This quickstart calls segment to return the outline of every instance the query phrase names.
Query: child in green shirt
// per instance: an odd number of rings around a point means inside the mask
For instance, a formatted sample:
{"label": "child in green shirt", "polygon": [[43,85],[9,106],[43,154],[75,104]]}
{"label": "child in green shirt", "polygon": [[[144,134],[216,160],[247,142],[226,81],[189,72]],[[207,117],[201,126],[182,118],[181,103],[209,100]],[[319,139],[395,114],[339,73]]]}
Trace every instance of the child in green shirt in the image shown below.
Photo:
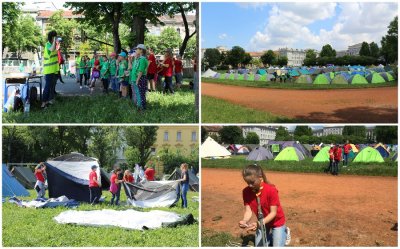
{"label": "child in green shirt", "polygon": [[103,55],[102,58],[102,64],[100,73],[102,82],[103,84],[103,91],[104,93],[108,93],[109,82],[110,74],[110,65],[109,63],[106,55]]}

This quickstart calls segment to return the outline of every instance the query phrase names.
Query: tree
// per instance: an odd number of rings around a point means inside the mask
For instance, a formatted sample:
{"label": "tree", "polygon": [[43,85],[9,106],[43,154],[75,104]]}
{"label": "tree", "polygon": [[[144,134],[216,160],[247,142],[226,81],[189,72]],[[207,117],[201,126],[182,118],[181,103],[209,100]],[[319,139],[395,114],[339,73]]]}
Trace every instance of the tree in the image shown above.
{"label": "tree", "polygon": [[257,58],[253,57],[250,63],[255,66],[258,67],[262,67],[263,65],[263,64],[260,58]]}
{"label": "tree", "polygon": [[289,133],[285,127],[280,126],[276,131],[276,135],[275,140],[278,141],[285,141],[292,140],[292,138]]}
{"label": "tree", "polygon": [[313,135],[312,130],[309,126],[303,126],[297,125],[294,131],[295,140],[297,136],[298,137],[305,135],[306,136],[311,136]]}
{"label": "tree", "polygon": [[361,48],[359,52],[359,55],[362,56],[370,56],[371,54],[369,46],[370,45],[366,42],[362,42]]}
{"label": "tree", "polygon": [[381,38],[381,52],[387,64],[388,63],[392,63],[396,61],[397,61],[398,55],[398,16],[396,16],[393,21],[389,24],[388,29],[387,35]]}
{"label": "tree", "polygon": [[307,49],[306,52],[306,57],[303,62],[303,64],[307,66],[311,66],[316,64],[316,60],[317,56],[314,50],[312,49]]}
{"label": "tree", "polygon": [[247,65],[251,63],[252,59],[251,55],[249,53],[245,53],[243,59],[241,63],[244,65]]}
{"label": "tree", "polygon": [[150,147],[155,143],[158,127],[156,126],[136,126],[134,127],[127,127],[125,130],[125,136],[128,148],[138,151],[137,156],[137,160],[136,162],[143,166],[145,165],[150,156],[151,152]]}
{"label": "tree", "polygon": [[320,53],[320,57],[335,57],[336,55],[336,51],[332,48],[330,44],[327,44],[323,46]]}
{"label": "tree", "polygon": [[195,54],[196,56],[197,46],[197,42],[196,37],[191,37],[193,38],[190,38],[187,44],[184,54],[183,58],[193,58]]}
{"label": "tree", "polygon": [[21,14],[21,5],[25,4],[24,3],[4,2],[2,4],[2,52],[4,52],[5,47],[10,47],[9,43],[12,42],[12,35],[11,31],[16,25]]}
{"label": "tree", "polygon": [[237,67],[239,63],[243,62],[245,57],[245,51],[242,47],[238,46],[234,46],[231,50],[227,52],[226,61],[226,63],[234,67]]}
{"label": "tree", "polygon": [[344,136],[350,136],[365,137],[366,135],[366,127],[364,126],[344,126],[342,134]]}
{"label": "tree", "polygon": [[197,30],[196,30],[190,34],[190,32],[188,22],[186,17],[186,13],[194,10],[195,8],[195,3],[186,3],[179,2],[175,3],[172,3],[172,10],[170,11],[170,15],[175,14],[176,10],[174,9],[177,9],[181,15],[184,25],[185,31],[185,35],[180,48],[178,53],[182,56],[183,56],[189,41],[197,32]]}
{"label": "tree", "polygon": [[276,64],[280,66],[286,66],[288,62],[288,58],[285,56],[279,56],[276,61]]}
{"label": "tree", "polygon": [[168,48],[176,49],[179,48],[179,45],[181,42],[182,41],[180,36],[178,32],[172,27],[167,27],[162,31],[160,35],[159,40],[160,41],[157,47],[157,49],[163,52]]}
{"label": "tree", "polygon": [[369,45],[370,55],[371,57],[378,58],[379,56],[380,51],[378,46],[375,42],[371,42]]}
{"label": "tree", "polygon": [[245,139],[244,143],[247,144],[255,144],[259,145],[260,144],[260,140],[258,135],[256,134],[258,133],[252,132],[248,132]]}
{"label": "tree", "polygon": [[275,55],[273,51],[271,50],[269,50],[263,54],[260,58],[263,64],[265,65],[269,65],[273,64],[273,63],[275,60]]}
{"label": "tree", "polygon": [[224,126],[224,127],[220,129],[218,133],[219,133],[220,139],[222,143],[231,144],[239,144],[243,143],[243,137],[242,130],[240,127],[236,126]]}
{"label": "tree", "polygon": [[376,136],[376,140],[379,142],[381,142],[387,144],[397,144],[398,142],[398,137],[397,126],[376,126],[374,130],[374,132]]}
{"label": "tree", "polygon": [[203,127],[205,126],[201,126],[201,143],[203,143],[206,139],[208,136],[208,134],[207,130]]}
{"label": "tree", "polygon": [[207,66],[212,68],[213,67],[219,65],[221,62],[221,54],[219,50],[215,48],[209,48],[205,50],[204,55],[204,62]]}

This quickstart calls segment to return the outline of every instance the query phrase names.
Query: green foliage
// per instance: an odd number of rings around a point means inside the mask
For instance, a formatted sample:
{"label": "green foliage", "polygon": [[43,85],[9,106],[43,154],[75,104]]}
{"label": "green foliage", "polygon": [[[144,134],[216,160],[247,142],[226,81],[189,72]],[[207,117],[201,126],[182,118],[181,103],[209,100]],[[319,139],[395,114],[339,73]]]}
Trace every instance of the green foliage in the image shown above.
{"label": "green foliage", "polygon": [[222,142],[222,143],[229,144],[242,144],[244,140],[241,127],[236,126],[225,126],[221,129],[220,129],[218,133]]}
{"label": "green foliage", "polygon": [[271,50],[269,50],[263,54],[260,59],[261,59],[262,63],[265,65],[272,65],[274,63],[275,59],[275,55],[273,51]]}
{"label": "green foliage", "polygon": [[164,173],[166,174],[170,174],[176,169],[174,168],[179,168],[182,163],[187,163],[189,166],[194,168],[196,172],[199,172],[199,159],[198,148],[195,148],[187,157],[187,153],[183,151],[178,150],[174,152],[175,151],[167,150],[161,150],[160,153],[160,159],[164,166]]}
{"label": "green foliage", "polygon": [[354,136],[365,137],[366,131],[366,127],[364,126],[344,126],[342,134],[344,136]]}
{"label": "green foliage", "polygon": [[201,143],[203,143],[206,139],[208,135],[208,133],[204,127],[205,126],[201,126]]}
{"label": "green foliage", "polygon": [[193,57],[196,53],[197,41],[195,36],[193,37],[191,37],[188,41],[187,46],[185,50],[184,56],[182,57],[187,58],[193,58]]}
{"label": "green foliage", "polygon": [[138,161],[139,165],[144,166],[150,157],[151,152],[150,147],[155,143],[157,134],[158,127],[154,126],[136,126],[134,127],[127,127],[125,130],[125,136],[128,147],[132,147],[137,148],[139,152],[139,156]]}
{"label": "green foliage", "polygon": [[382,49],[381,47],[381,52],[385,59],[386,63],[392,63],[398,60],[398,16],[396,16],[393,21],[389,24],[388,29],[387,35],[383,37],[382,37],[381,41]]}
{"label": "green foliage", "polygon": [[249,53],[245,53],[242,62],[243,65],[247,65],[251,63],[252,59],[251,55]]}
{"label": "green foliage", "polygon": [[12,32],[11,32],[17,24],[19,17],[21,14],[21,5],[23,5],[23,3],[10,2],[3,2],[2,5],[2,46],[3,52],[5,47],[9,47],[12,42]]}
{"label": "green foliage", "polygon": [[288,141],[293,140],[292,136],[291,136],[286,128],[282,126],[279,126],[276,132],[276,135],[275,140],[278,141]]}
{"label": "green foliage", "polygon": [[[133,230],[123,229],[116,227],[95,227],[59,224],[53,219],[62,212],[71,210],[65,207],[43,209],[25,208],[19,208],[15,204],[6,202],[2,207],[2,217],[3,223],[2,230],[3,246],[8,247],[34,247],[38,245],[45,247],[132,247],[132,245],[139,247],[197,247],[199,243],[199,223],[187,226],[179,226],[175,228],[165,228],[145,230]],[[199,202],[193,201],[193,197],[199,194],[189,191],[188,194],[188,208],[184,209],[180,208],[180,204],[172,208],[157,208],[157,210],[162,210],[185,215],[192,213],[197,220],[199,216]],[[109,202],[94,206],[87,204],[82,204],[76,209],[82,211],[108,209],[127,210],[133,207],[123,206],[114,208],[109,206]],[[103,191],[103,195],[106,196],[106,200],[110,200],[111,196],[110,191]],[[31,196],[23,199],[30,200],[36,195],[34,190],[30,190]],[[121,203],[126,202],[126,195],[121,192]],[[38,235],[38,231],[44,231],[46,239]],[[153,209],[140,209],[145,212]]]}
{"label": "green foliage", "polygon": [[276,60],[275,64],[281,66],[286,66],[288,62],[288,58],[285,56],[279,56]]}
{"label": "green foliage", "polygon": [[354,56],[344,55],[346,56],[338,57],[318,57],[316,60],[316,64],[321,66],[322,65],[332,64],[341,66],[342,64],[343,66],[350,65],[359,65],[366,66],[376,64],[378,63],[377,58],[376,58],[369,56]]}
{"label": "green foliage", "polygon": [[255,66],[258,67],[262,67],[263,65],[263,64],[260,58],[252,58],[251,62],[250,63]]}
{"label": "green foliage", "polygon": [[398,135],[397,126],[376,126],[374,130],[374,132],[376,136],[376,140],[379,142],[381,142],[387,144],[397,144],[398,142]]}
{"label": "green foliage", "polygon": [[370,47],[369,49],[369,44],[366,42],[362,42],[361,48],[359,52],[359,55],[362,56],[371,56]]}
{"label": "green foliage", "polygon": [[63,15],[64,11],[62,10],[58,10],[49,18],[49,22],[46,27],[46,32],[48,32],[52,30],[56,30],[58,37],[62,37],[61,48],[61,49],[64,54],[67,54],[68,50],[71,48],[74,42],[74,36],[77,26],[77,22],[73,19],[67,19],[63,18]]}
{"label": "green foliage", "polygon": [[310,49],[306,50],[306,57],[303,62],[303,63],[305,66],[309,66],[316,65],[317,54],[316,54],[314,50]]}
{"label": "green foliage", "polygon": [[[139,152],[138,148],[132,147],[127,147],[124,152],[124,155],[126,159],[128,165],[132,167],[133,166],[136,164],[140,164],[140,152]],[[144,164],[142,164],[140,165],[144,166]]]}
{"label": "green foliage", "polygon": [[157,54],[163,54],[166,49],[170,48],[174,49],[178,49],[181,42],[182,41],[180,36],[178,32],[172,27],[167,27],[161,32],[159,36],[148,34],[145,37],[145,44],[153,49],[154,53]]}
{"label": "green foliage", "polygon": [[371,57],[378,58],[380,53],[380,50],[378,46],[375,42],[371,42],[369,45],[370,55]]}
{"label": "green foliage", "polygon": [[320,53],[320,57],[335,57],[336,55],[336,51],[332,48],[330,44],[327,44],[323,46]]}
{"label": "green foliage", "polygon": [[242,47],[238,46],[234,46],[230,51],[228,51],[226,56],[225,63],[232,66],[233,67],[237,67],[239,63],[241,63],[244,61],[245,57],[245,51]]}
{"label": "green foliage", "polygon": [[205,64],[207,68],[211,68],[215,66],[218,66],[221,62],[222,57],[220,52],[218,49],[214,48],[207,48],[204,53],[203,60],[204,66]]}
{"label": "green foliage", "polygon": [[248,132],[244,141],[245,144],[260,144],[260,140],[258,135],[256,134],[258,133],[252,132]]}

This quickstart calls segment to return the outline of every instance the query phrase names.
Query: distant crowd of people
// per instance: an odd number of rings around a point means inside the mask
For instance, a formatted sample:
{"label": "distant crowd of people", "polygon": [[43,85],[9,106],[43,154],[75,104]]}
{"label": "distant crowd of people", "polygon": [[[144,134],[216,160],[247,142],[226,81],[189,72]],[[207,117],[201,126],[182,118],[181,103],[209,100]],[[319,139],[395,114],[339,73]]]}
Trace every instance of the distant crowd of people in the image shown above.
{"label": "distant crowd of people", "polygon": [[[347,142],[342,146],[338,144],[332,144],[330,145],[329,154],[329,163],[328,167],[323,171],[326,173],[330,173],[333,175],[338,175],[339,173],[339,166],[340,162],[343,162],[343,166],[347,168],[348,164],[349,154],[352,149],[351,145],[350,145],[349,141],[345,141]],[[343,154],[343,159],[342,157]]]}

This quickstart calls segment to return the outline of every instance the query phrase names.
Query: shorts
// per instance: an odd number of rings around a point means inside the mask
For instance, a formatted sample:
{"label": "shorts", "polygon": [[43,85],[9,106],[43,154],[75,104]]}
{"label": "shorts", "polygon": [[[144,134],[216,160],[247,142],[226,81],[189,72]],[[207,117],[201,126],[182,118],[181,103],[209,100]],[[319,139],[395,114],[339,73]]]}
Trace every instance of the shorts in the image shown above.
{"label": "shorts", "polygon": [[153,80],[155,78],[155,74],[153,73],[148,73],[147,76],[148,81],[149,80]]}

